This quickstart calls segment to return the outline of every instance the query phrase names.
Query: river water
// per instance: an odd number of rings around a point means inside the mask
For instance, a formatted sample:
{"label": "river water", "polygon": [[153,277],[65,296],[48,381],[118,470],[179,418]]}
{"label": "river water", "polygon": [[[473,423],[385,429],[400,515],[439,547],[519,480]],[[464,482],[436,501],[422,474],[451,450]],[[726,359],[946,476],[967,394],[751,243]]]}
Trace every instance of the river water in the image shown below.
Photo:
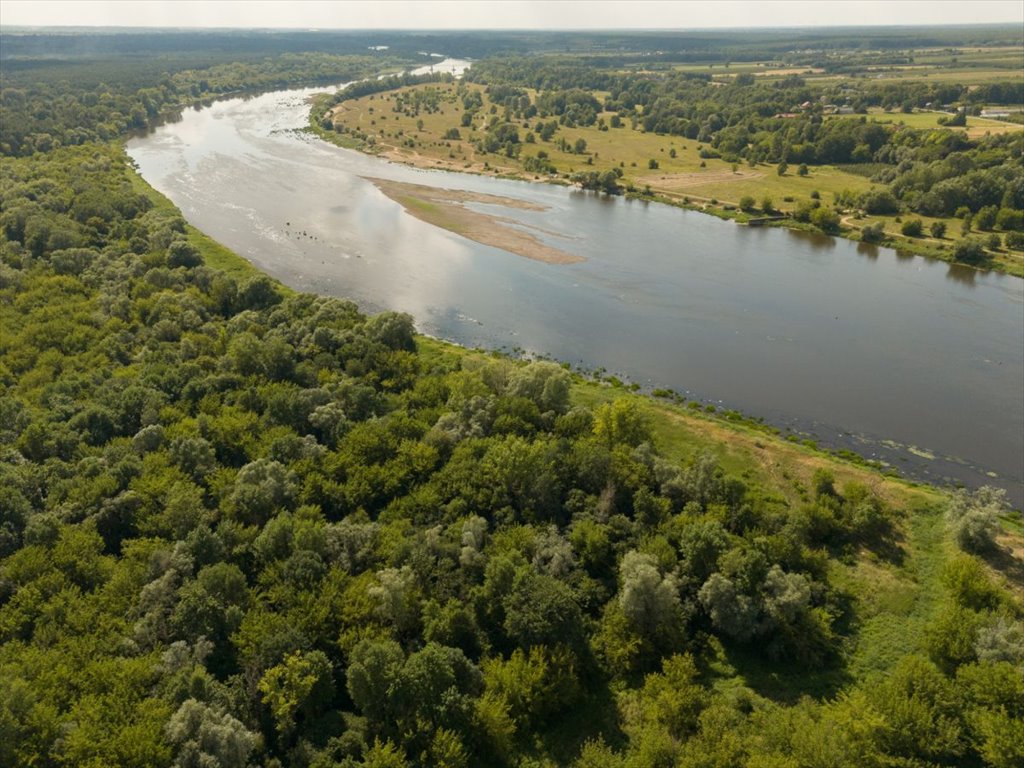
{"label": "river water", "polygon": [[[332,146],[298,130],[307,124],[309,90],[292,90],[214,103],[129,143],[128,150],[144,178],[178,205],[191,223],[295,289],[350,298],[367,311],[390,309],[412,313],[420,331],[464,345],[545,355],[589,369],[601,368],[644,386],[674,388],[692,398],[739,410],[832,447],[849,448],[922,480],[1004,486],[1019,507],[1024,491],[1024,281],[822,236],[743,226],[667,206],[595,196],[559,187],[412,169]],[[469,207],[512,219],[556,248],[586,257],[581,263],[554,265],[537,262],[465,239],[410,216],[363,177],[377,177],[523,199],[547,207],[541,212],[474,203]]]}

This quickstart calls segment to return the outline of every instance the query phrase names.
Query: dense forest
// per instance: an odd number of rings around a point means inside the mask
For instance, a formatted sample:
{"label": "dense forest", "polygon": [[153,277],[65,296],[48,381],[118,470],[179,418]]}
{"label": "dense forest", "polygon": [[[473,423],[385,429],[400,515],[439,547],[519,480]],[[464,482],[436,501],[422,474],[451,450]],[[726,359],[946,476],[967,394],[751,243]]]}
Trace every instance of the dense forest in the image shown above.
{"label": "dense forest", "polygon": [[[1020,570],[1001,542],[1005,500],[991,489],[951,494],[884,494],[864,482],[839,482],[829,468],[807,473],[796,496],[724,468],[714,453],[666,445],[641,398],[606,396],[559,365],[471,353],[418,337],[407,314],[362,315],[351,302],[290,292],[189,227],[177,210],[137,178],[116,138],[207,91],[268,87],[373,67],[377,58],[334,60],[313,54],[176,74],[133,91],[50,83],[4,85],[4,140],[0,179],[0,764],[23,766],[578,766],[1017,766],[1024,757],[1024,606],[1007,584]],[[927,554],[931,577],[920,642],[904,641],[899,625],[884,630],[897,646],[869,674],[849,663],[869,618],[848,574],[861,567],[890,580]],[[935,522],[929,553],[910,551],[917,519]]]}

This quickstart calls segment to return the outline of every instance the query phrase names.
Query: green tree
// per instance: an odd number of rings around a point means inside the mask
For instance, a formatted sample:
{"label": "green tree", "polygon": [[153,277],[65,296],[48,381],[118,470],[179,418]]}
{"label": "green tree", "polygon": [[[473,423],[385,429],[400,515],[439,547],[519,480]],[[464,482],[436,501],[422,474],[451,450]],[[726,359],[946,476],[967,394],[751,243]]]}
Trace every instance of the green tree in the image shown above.
{"label": "green tree", "polygon": [[263,523],[268,519],[271,513],[284,507],[290,503],[296,491],[294,475],[278,462],[266,459],[260,459],[246,465],[239,471],[232,491],[228,501],[230,510],[240,521],[252,523]]}
{"label": "green tree", "polygon": [[923,232],[923,222],[919,219],[910,219],[903,222],[901,226],[901,233],[906,236],[911,237],[920,237]]}
{"label": "green tree", "polygon": [[671,575],[662,575],[653,556],[633,551],[626,553],[620,566],[620,576],[621,586],[618,599],[624,614],[638,632],[644,636],[657,639],[668,639],[678,641],[682,618],[678,584]]}
{"label": "green tree", "polygon": [[995,227],[999,209],[995,206],[984,206],[978,210],[973,219],[974,226],[982,230],[988,231]]}
{"label": "green tree", "polygon": [[986,257],[985,250],[981,242],[975,238],[964,238],[956,243],[953,250],[953,255],[955,260],[971,264],[976,264],[984,261]]}
{"label": "green tree", "polygon": [[609,447],[621,444],[633,447],[650,440],[650,428],[646,418],[632,401],[621,399],[600,405],[595,412],[593,432],[596,438]]}
{"label": "green tree", "polygon": [[552,577],[534,572],[532,568],[524,567],[516,573],[510,592],[503,601],[505,613],[504,630],[515,645],[525,647],[538,644],[572,643],[578,638],[582,620],[580,609],[570,588],[563,582]]}
{"label": "green tree", "polygon": [[953,495],[946,511],[946,517],[957,543],[965,550],[971,552],[983,552],[993,548],[995,541],[995,537],[1000,530],[998,516],[1008,509],[1005,490],[985,486],[972,493],[961,489]]}
{"label": "green tree", "polygon": [[295,652],[285,657],[281,663],[266,671],[258,685],[264,703],[269,707],[279,734],[286,735],[293,733],[300,717],[308,718],[316,715],[330,702],[334,692],[331,663],[322,651],[306,652]]}
{"label": "green tree", "polygon": [[840,227],[840,220],[838,215],[833,209],[825,207],[820,207],[813,210],[810,215],[810,222],[823,232],[830,234],[834,234],[838,232]]}
{"label": "green tree", "polygon": [[249,756],[262,744],[259,736],[246,728],[244,724],[225,711],[194,699],[185,700],[167,723],[164,732],[169,742],[174,746],[175,754],[174,764],[182,768],[204,765],[216,765],[225,768],[245,768],[249,763]]}

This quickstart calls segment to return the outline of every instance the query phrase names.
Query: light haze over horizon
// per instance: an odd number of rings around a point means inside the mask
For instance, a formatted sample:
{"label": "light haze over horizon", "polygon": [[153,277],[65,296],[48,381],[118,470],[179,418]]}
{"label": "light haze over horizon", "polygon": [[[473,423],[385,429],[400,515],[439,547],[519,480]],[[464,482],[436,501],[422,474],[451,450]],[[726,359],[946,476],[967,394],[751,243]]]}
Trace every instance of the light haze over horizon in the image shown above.
{"label": "light haze over horizon", "polygon": [[315,0],[250,0],[244,3],[225,0],[20,0],[0,0],[0,23],[6,26],[293,29],[346,30],[451,30],[460,29],[527,30],[534,29],[585,30],[705,29],[777,27],[904,26],[1024,23],[1024,3],[1019,0],[931,0],[927,2],[909,0],[721,0],[716,2],[637,0],[628,3],[621,0],[508,0],[501,2],[442,0],[349,0],[326,2]]}

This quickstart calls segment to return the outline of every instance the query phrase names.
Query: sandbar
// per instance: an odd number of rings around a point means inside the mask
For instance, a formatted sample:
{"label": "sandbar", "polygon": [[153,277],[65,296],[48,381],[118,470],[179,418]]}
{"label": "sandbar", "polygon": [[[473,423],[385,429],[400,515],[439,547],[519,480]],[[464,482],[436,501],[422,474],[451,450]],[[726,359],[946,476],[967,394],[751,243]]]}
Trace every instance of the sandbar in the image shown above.
{"label": "sandbar", "polygon": [[510,225],[529,226],[511,219],[469,209],[464,204],[471,202],[495,205],[513,209],[539,211],[547,210],[545,206],[525,200],[469,191],[447,189],[371,177],[364,177],[391,199],[401,204],[408,213],[421,220],[482,244],[492,246],[520,256],[551,264],[566,264],[584,261],[583,257],[550,246],[532,234]]}

